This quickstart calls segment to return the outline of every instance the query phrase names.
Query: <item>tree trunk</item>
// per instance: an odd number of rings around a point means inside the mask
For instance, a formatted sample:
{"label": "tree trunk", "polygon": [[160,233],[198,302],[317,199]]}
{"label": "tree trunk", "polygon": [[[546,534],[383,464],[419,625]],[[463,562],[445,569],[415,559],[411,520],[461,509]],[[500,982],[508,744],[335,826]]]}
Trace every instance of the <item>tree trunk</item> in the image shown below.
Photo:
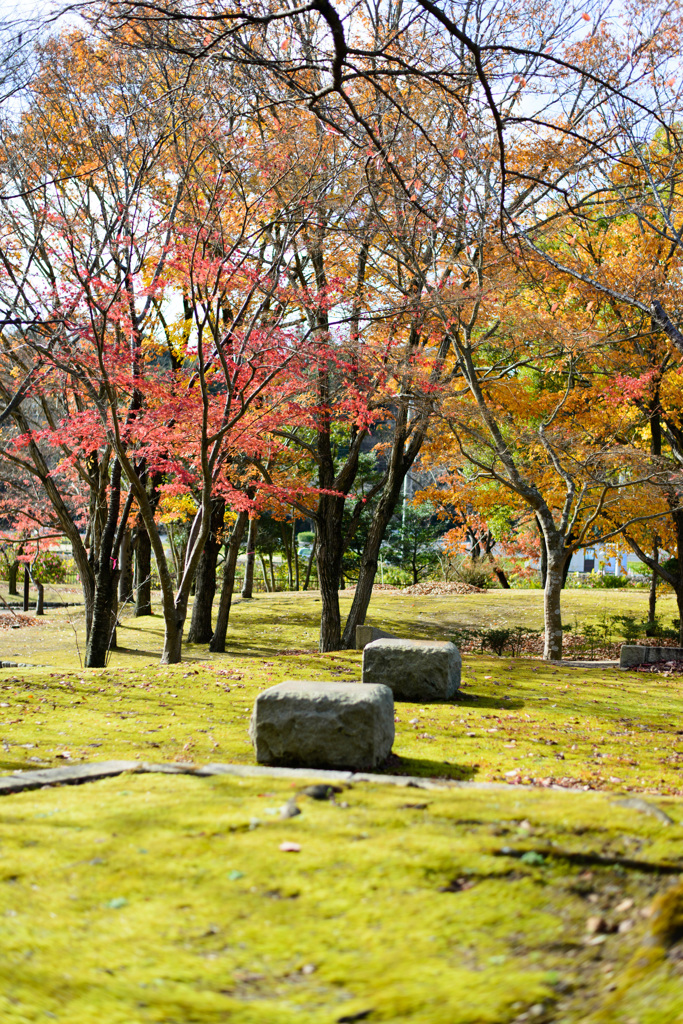
{"label": "tree trunk", "polygon": [[8,592],[10,596],[18,596],[18,589],[17,585],[18,573],[20,564],[17,560],[9,567],[9,588]]}
{"label": "tree trunk", "polygon": [[372,595],[372,590],[378,566],[380,548],[388,525],[395,511],[401,496],[403,481],[417,454],[419,447],[410,455],[403,456],[403,442],[393,455],[388,478],[371,522],[362,557],[356,589],[343,634],[342,645],[344,649],[355,649],[355,640],[356,626],[364,623]]}
{"label": "tree trunk", "polygon": [[317,535],[316,535],[311,553],[309,557],[303,587],[303,591],[307,591],[308,587],[313,563],[316,555],[317,545]]}
{"label": "tree trunk", "polygon": [[281,521],[280,528],[281,536],[287,562],[287,570],[288,590],[292,591],[293,585],[292,562],[292,546],[287,535],[287,524]]}
{"label": "tree trunk", "polygon": [[123,534],[119,559],[119,600],[121,604],[125,604],[131,599],[133,591],[133,567],[131,530],[126,529]]}
{"label": "tree trunk", "polygon": [[248,511],[242,511],[238,515],[231,534],[224,564],[222,584],[215,630],[209,646],[211,652],[220,653],[224,652],[231,605],[234,588],[235,572],[241,543],[249,518]]}
{"label": "tree trunk", "polygon": [[271,590],[274,594],[276,591],[276,582],[274,572],[274,568],[273,557],[272,552],[269,552],[269,567],[271,586]]}
{"label": "tree trunk", "polygon": [[563,633],[561,611],[561,598],[563,587],[563,574],[567,557],[562,551],[552,551],[548,548],[548,557],[546,579],[544,591],[544,621],[545,629],[544,660],[560,660],[562,656]]}
{"label": "tree trunk", "polygon": [[545,588],[547,578],[548,558],[548,554],[546,542],[542,527],[539,519],[537,517],[536,521],[540,539],[540,570],[542,587]]}
{"label": "tree trunk", "polygon": [[28,613],[29,607],[29,597],[30,575],[29,567],[25,563],[24,568],[23,593],[23,611]]}
{"label": "tree trunk", "polygon": [[255,558],[256,553],[255,548],[258,525],[258,519],[252,518],[249,523],[249,529],[248,533],[245,572],[241,594],[242,599],[251,599],[253,594],[253,582]]}
{"label": "tree trunk", "polygon": [[136,555],[135,560],[135,590],[136,596],[134,617],[140,617],[152,615],[151,598],[151,544],[148,532],[140,518],[137,527]]}
{"label": "tree trunk", "polygon": [[161,664],[177,664],[181,662],[182,654],[182,644],[183,632],[187,609],[186,603],[182,603],[176,606],[176,616],[172,623],[165,616],[165,627],[164,642],[161,659]]}
{"label": "tree trunk", "polygon": [[265,559],[262,552],[259,552],[259,556],[263,575],[265,589],[266,593],[270,592],[270,585],[268,577],[268,573],[266,564]]}
{"label": "tree trunk", "polygon": [[114,460],[111,473],[108,515],[100,541],[99,557],[96,576],[92,626],[87,640],[85,660],[85,668],[102,668],[106,666],[107,655],[111,646],[115,646],[115,629],[117,610],[117,596],[118,570],[114,565],[112,555],[119,515],[121,487],[121,465],[118,459]]}
{"label": "tree trunk", "polygon": [[[649,594],[649,602],[647,628],[651,630],[654,629],[656,617],[657,585],[658,581],[658,575],[656,570],[652,570],[652,577]],[[653,538],[653,560],[657,565],[659,562],[659,537],[655,534]]]}
{"label": "tree trunk", "polygon": [[213,637],[212,620],[212,609],[216,588],[216,569],[218,556],[222,542],[221,535],[225,510],[225,500],[219,497],[212,500],[211,530],[208,536],[197,567],[195,595],[190,628],[187,639],[188,643],[209,643]]}
{"label": "tree trunk", "polygon": [[37,615],[44,615],[44,585],[38,581],[35,585],[37,590],[37,595],[35,613]]}
{"label": "tree trunk", "polygon": [[321,602],[321,619],[319,645],[321,653],[341,649],[341,624],[339,602],[339,582],[341,574],[342,548],[342,520],[344,508],[344,499],[322,494],[319,503],[317,526],[317,562]]}
{"label": "tree trunk", "polygon": [[497,578],[500,584],[502,589],[511,589],[509,582],[505,573],[503,569],[499,567],[494,566],[493,571]]}
{"label": "tree trunk", "polygon": [[679,586],[675,589],[677,605],[679,615],[679,638],[678,643],[680,647],[683,647],[683,578],[679,575]]}

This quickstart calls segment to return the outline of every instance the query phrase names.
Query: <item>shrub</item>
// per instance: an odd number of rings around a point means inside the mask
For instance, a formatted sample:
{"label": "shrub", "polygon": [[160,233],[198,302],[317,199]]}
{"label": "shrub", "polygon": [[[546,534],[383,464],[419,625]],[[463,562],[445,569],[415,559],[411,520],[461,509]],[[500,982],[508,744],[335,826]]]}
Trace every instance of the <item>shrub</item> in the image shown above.
{"label": "shrub", "polygon": [[637,621],[635,616],[631,614],[612,615],[612,620],[617,627],[621,629],[621,634],[626,643],[632,643],[643,635],[645,631],[645,623]]}
{"label": "shrub", "polygon": [[514,628],[506,627],[493,627],[489,629],[482,629],[466,627],[459,627],[450,637],[451,641],[459,648],[474,641],[479,641],[481,651],[490,650],[500,657],[506,649],[510,657],[516,657],[524,653],[522,649],[525,640],[533,636],[539,636],[542,631],[519,626]]}
{"label": "shrub", "polygon": [[375,583],[380,583],[383,581],[384,585],[399,587],[406,587],[411,585],[413,581],[412,574],[408,571],[396,566],[388,566],[385,562],[382,573],[378,570],[375,579]]}
{"label": "shrub", "polygon": [[486,630],[480,632],[482,649],[488,648],[493,651],[497,656],[501,657],[504,649],[512,638],[513,634],[513,630],[506,627],[499,627]]}
{"label": "shrub", "polygon": [[494,577],[490,567],[477,562],[465,561],[455,571],[461,582],[484,589],[494,587]]}
{"label": "shrub", "polygon": [[680,622],[678,618],[672,620],[672,625],[668,627],[663,624],[659,616],[657,616],[653,624],[648,624],[645,629],[645,634],[647,637],[656,638],[678,640],[679,636]]}
{"label": "shrub", "polygon": [[67,568],[65,561],[57,552],[48,550],[39,553],[32,565],[32,574],[35,581],[42,584],[57,584],[66,582]]}
{"label": "shrub", "polygon": [[601,587],[607,589],[616,589],[626,587],[629,581],[627,577],[620,575],[604,575],[602,579]]}

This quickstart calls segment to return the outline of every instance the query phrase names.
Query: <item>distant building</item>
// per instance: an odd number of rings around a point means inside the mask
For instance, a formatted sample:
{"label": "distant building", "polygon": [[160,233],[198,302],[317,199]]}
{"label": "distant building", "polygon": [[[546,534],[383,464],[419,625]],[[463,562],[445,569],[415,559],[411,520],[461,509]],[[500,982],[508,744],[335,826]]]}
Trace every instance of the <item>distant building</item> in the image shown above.
{"label": "distant building", "polygon": [[597,545],[593,547],[578,550],[572,556],[569,567],[569,572],[586,573],[594,572],[609,575],[624,575],[635,570],[629,568],[630,564],[639,562],[638,557],[628,549],[613,545]]}

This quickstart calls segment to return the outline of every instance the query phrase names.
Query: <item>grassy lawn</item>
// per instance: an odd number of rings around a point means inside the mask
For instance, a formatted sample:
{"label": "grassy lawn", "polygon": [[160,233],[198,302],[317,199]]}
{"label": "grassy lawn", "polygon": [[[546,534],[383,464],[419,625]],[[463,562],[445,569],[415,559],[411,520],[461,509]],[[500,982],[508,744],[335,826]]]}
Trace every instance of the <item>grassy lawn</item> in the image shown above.
{"label": "grassy lawn", "polygon": [[[505,1024],[525,1021],[609,1024],[683,1024],[683,896],[665,865],[683,863],[683,706],[681,677],[593,668],[569,669],[531,660],[468,656],[463,663],[463,693],[449,705],[396,705],[396,739],[390,773],[505,783],[496,789],[416,790],[358,783],[328,803],[299,796],[300,816],[280,821],[278,810],[298,790],[289,781],[137,775],[10,796],[0,800],[0,1020],[14,1023],[55,1019],[73,1024],[223,1024],[313,1024],[357,1020],[430,1024]],[[37,666],[0,671],[0,770],[5,771],[121,757],[155,761],[254,763],[246,729],[256,693],[286,678],[354,680],[360,677],[360,654],[316,652],[319,603],[313,595],[262,595],[235,607],[225,656],[190,647],[182,666],[159,667],[162,619],[124,619],[117,650],[106,670],[80,670],[75,640],[81,628],[78,608],[49,612],[40,625],[0,630],[0,657]],[[470,597],[375,596],[368,621],[403,636],[446,637],[457,624],[541,624],[541,593],[499,591]],[[599,618],[606,600],[610,612],[644,613],[647,595],[637,591],[567,591],[564,617]],[[649,815],[643,797],[667,812],[672,825]],[[300,844],[298,854],[279,851],[282,841]]]}

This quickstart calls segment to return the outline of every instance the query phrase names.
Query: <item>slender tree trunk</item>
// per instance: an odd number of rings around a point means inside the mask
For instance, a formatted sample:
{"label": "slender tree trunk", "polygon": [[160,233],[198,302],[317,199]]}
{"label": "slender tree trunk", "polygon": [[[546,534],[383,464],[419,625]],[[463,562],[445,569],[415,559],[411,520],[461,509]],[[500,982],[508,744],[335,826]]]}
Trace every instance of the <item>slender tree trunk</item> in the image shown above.
{"label": "slender tree trunk", "polygon": [[494,566],[493,571],[497,578],[500,584],[502,589],[511,589],[509,582],[505,573],[503,569],[499,567]]}
{"label": "slender tree trunk", "polygon": [[287,570],[288,590],[292,591],[293,585],[292,560],[292,546],[289,538],[287,535],[287,524],[281,521],[280,526],[281,536],[287,564]]}
{"label": "slender tree trunk", "polygon": [[300,570],[298,552],[298,546],[296,540],[296,520],[294,520],[292,527],[292,543],[294,567],[294,589],[298,592],[300,588]]}
{"label": "slender tree trunk", "polygon": [[[683,646],[683,513],[676,502],[676,505],[672,511],[672,517],[675,523],[676,535],[676,555],[678,563],[677,575],[675,588],[677,603],[679,614],[679,646]],[[672,494],[672,500],[676,501],[676,499]]]}
{"label": "slender tree trunk", "polygon": [[168,525],[168,532],[169,544],[174,567],[175,578],[176,586],[178,586],[182,577],[188,542],[188,535],[184,526],[177,529],[171,524]]}
{"label": "slender tree trunk", "polygon": [[339,602],[339,582],[341,574],[342,550],[342,521],[344,506],[344,499],[322,494],[320,499],[316,533],[318,542],[317,553],[317,562],[321,602],[321,620],[319,646],[321,652],[338,650],[341,646],[341,624]]}
{"label": "slender tree trunk", "polygon": [[8,592],[10,596],[18,596],[18,589],[17,585],[18,573],[20,564],[17,560],[9,567],[9,588]]}
{"label": "slender tree trunk", "polygon": [[92,625],[86,646],[85,667],[92,668],[105,668],[109,647],[114,646],[115,627],[117,608],[116,593],[117,595],[118,569],[114,568],[112,555],[119,515],[121,490],[121,463],[115,458],[111,472],[108,515],[100,541],[99,561],[97,567]]}
{"label": "slender tree trunk", "polygon": [[29,607],[29,598],[30,576],[28,565],[24,565],[23,595],[23,611],[28,613]]}
{"label": "slender tree trunk", "polygon": [[135,617],[140,617],[152,615],[151,598],[151,544],[148,532],[140,518],[137,527],[137,535],[135,559]]}
{"label": "slender tree trunk", "polygon": [[217,653],[224,653],[231,605],[234,588],[235,572],[240,547],[249,518],[248,511],[241,511],[238,516],[229,539],[223,571],[223,577],[216,624],[213,636],[209,646],[211,651]]}
{"label": "slender tree trunk", "polygon": [[269,552],[269,568],[271,584],[271,590],[274,594],[276,591],[276,582],[274,572],[274,565],[272,552]]}
{"label": "slender tree trunk", "polygon": [[[658,576],[656,570],[652,570],[652,578],[649,593],[648,619],[647,624],[648,629],[651,630],[655,627],[656,615],[657,590]],[[659,562],[659,537],[655,534],[653,538],[653,560],[657,565]]]}
{"label": "slender tree trunk", "polygon": [[259,556],[263,575],[265,591],[268,593],[270,592],[270,585],[268,577],[268,573],[266,565],[265,559],[262,552],[259,552]]}
{"label": "slender tree trunk", "polygon": [[36,601],[35,614],[42,616],[44,613],[44,585],[39,582],[35,583],[37,591],[37,597]]}
{"label": "slender tree trunk", "polygon": [[181,662],[183,632],[187,610],[187,601],[176,601],[174,620],[169,622],[169,617],[165,617],[165,630],[161,661],[162,664],[177,664]]}
{"label": "slender tree trunk", "polygon": [[540,540],[540,570],[542,587],[545,588],[547,579],[548,557],[547,547],[544,533],[539,519],[537,517],[536,521]]}
{"label": "slender tree trunk", "polygon": [[358,580],[342,638],[342,648],[347,649],[355,649],[355,640],[356,626],[364,624],[365,619],[372,595],[372,590],[378,567],[380,549],[389,523],[398,505],[402,493],[403,481],[417,454],[419,447],[409,456],[403,456],[403,443],[399,442],[394,453],[387,480],[371,522],[361,560]]}
{"label": "slender tree trunk", "polygon": [[676,591],[677,604],[679,615],[679,639],[678,641],[679,647],[683,647],[683,582]]}
{"label": "slender tree trunk", "polygon": [[317,534],[308,560],[304,582],[303,589],[305,592],[308,588],[313,563],[316,555],[317,545]]}
{"label": "slender tree trunk", "polygon": [[225,500],[219,497],[212,500],[212,509],[211,530],[208,536],[197,567],[195,595],[190,628],[187,639],[189,643],[209,643],[213,636],[212,621],[212,610],[216,587],[216,566],[221,544],[221,534],[225,509]]}
{"label": "slender tree trunk", "polygon": [[252,518],[249,523],[249,527],[247,543],[246,561],[243,585],[241,592],[242,599],[251,599],[253,594],[253,582],[255,558],[256,550],[255,549],[258,526],[258,519]]}
{"label": "slender tree trunk", "polygon": [[131,530],[127,529],[124,532],[120,550],[119,563],[119,601],[123,604],[130,600],[133,592],[133,574],[132,541]]}
{"label": "slender tree trunk", "polygon": [[546,580],[544,591],[544,619],[545,631],[544,660],[561,660],[562,654],[563,632],[561,610],[561,598],[563,587],[563,573],[567,556],[561,551],[553,551],[548,548],[548,558]]}

